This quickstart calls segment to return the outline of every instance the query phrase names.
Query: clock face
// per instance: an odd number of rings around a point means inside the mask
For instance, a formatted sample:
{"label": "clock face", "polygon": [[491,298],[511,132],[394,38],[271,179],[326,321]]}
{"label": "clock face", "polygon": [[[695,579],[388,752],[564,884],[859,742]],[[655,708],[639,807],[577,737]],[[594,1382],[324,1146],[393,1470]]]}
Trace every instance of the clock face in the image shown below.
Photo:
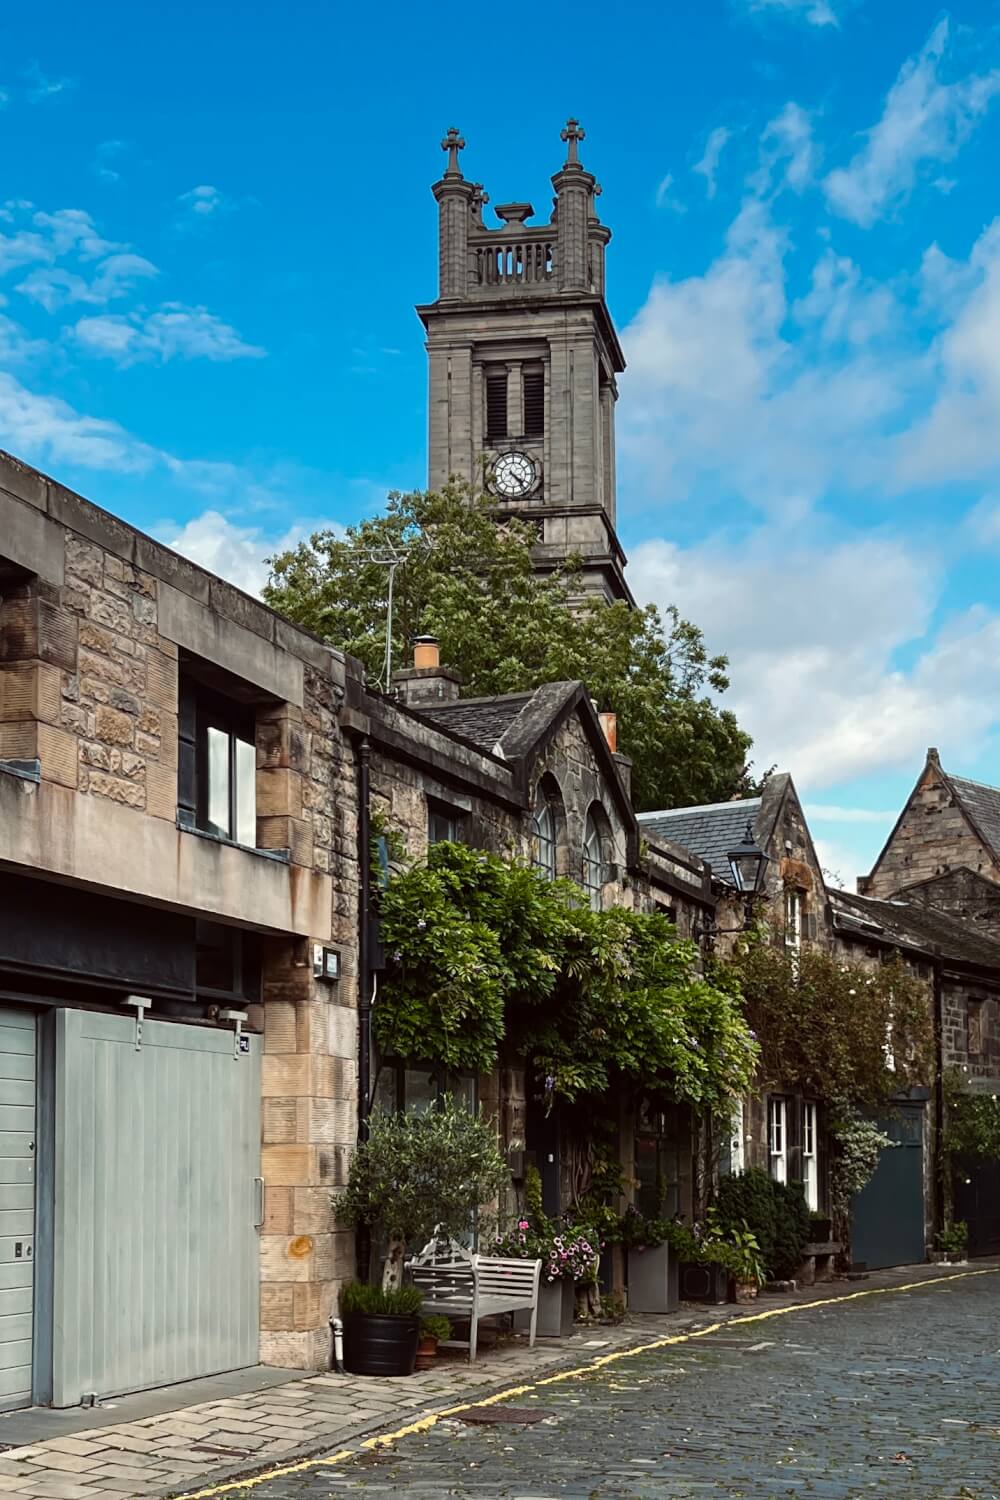
{"label": "clock face", "polygon": [[513,451],[501,455],[493,465],[491,479],[492,486],[497,493],[511,499],[525,497],[533,487],[537,478],[536,465],[529,456],[519,451]]}

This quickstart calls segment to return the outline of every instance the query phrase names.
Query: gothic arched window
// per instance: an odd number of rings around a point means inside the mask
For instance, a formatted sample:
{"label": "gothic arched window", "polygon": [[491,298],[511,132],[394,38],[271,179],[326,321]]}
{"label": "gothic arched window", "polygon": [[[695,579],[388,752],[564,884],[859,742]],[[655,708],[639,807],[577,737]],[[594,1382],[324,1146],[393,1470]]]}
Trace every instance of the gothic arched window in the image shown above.
{"label": "gothic arched window", "polygon": [[544,787],[539,785],[533,819],[533,862],[547,880],[554,880],[557,875],[557,825],[555,808],[552,800],[547,794]]}
{"label": "gothic arched window", "polygon": [[592,808],[587,812],[584,834],[583,857],[583,883],[588,895],[591,910],[598,911],[602,909],[602,888],[609,878],[608,863],[605,854],[604,838],[596,810]]}

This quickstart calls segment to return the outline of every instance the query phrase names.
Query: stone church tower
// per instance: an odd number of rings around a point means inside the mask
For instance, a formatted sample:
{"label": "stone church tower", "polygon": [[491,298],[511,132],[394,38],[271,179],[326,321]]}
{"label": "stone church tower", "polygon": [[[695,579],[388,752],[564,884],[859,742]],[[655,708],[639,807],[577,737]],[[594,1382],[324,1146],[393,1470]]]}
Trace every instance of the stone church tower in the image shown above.
{"label": "stone church tower", "polygon": [[528,224],[535,211],[527,201],[496,206],[497,227],[485,224],[483,186],[464,179],[458,157],[465,144],[454,127],[446,134],[447,167],[432,189],[439,206],[439,299],[417,309],[427,333],[429,361],[429,484],[437,489],[452,475],[484,487],[496,497],[498,510],[535,521],[540,536],[535,555],[539,569],[553,568],[575,553],[582,558],[586,593],[609,600],[632,599],[624,578],[625,558],[615,532],[615,430],[616,377],[624,368],[624,357],[604,298],[606,246],[612,235],[596,216],[597,182],[577,158],[584,131],[571,119],[561,133],[568,159],[552,179],[556,195],[549,223]]}

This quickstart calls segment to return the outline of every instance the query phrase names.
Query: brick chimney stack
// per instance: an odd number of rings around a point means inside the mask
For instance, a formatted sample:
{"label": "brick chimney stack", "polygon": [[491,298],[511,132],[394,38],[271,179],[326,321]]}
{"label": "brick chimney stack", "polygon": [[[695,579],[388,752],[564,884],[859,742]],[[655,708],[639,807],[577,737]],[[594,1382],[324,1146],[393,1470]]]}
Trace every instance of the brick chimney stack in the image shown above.
{"label": "brick chimney stack", "polygon": [[418,707],[457,700],[463,679],[458,672],[440,664],[440,650],[437,638],[428,635],[413,638],[413,667],[394,672],[392,681],[398,698],[405,706]]}

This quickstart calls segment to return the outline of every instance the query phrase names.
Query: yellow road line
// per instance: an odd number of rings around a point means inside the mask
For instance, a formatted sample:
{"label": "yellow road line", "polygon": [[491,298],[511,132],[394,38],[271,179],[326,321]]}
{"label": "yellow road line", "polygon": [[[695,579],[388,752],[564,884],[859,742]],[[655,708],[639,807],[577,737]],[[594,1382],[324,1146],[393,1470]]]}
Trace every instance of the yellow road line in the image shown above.
{"label": "yellow road line", "polygon": [[178,1500],[199,1500],[253,1488],[271,1480],[345,1462],[361,1453],[392,1445],[407,1437],[428,1432],[441,1421],[479,1407],[489,1406],[530,1393],[539,1388],[579,1378],[624,1359],[709,1336],[721,1330],[863,1298],[920,1290],[960,1280],[1000,1273],[1000,1266],[927,1278],[893,1287],[871,1288],[722,1320],[702,1328],[662,1337],[641,1345],[630,1346],[593,1359],[584,1364],[498,1392],[490,1396],[440,1410],[389,1433],[364,1439],[357,1448],[346,1448],[321,1458],[311,1458],[276,1468],[247,1479],[226,1482],[180,1496]]}

